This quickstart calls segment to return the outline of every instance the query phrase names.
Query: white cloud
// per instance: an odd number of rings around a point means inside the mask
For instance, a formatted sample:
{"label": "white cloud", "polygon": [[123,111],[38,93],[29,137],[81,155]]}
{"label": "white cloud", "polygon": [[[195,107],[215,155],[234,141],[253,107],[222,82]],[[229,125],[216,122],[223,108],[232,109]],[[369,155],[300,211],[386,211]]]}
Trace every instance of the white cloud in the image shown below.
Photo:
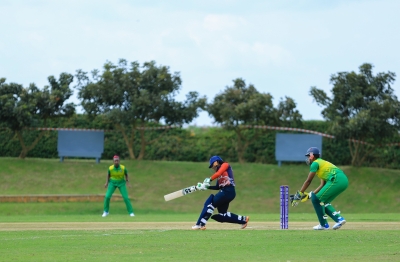
{"label": "white cloud", "polygon": [[210,62],[207,66],[218,69],[237,68],[239,64],[244,67],[249,66],[282,66],[291,62],[293,59],[289,51],[282,46],[267,41],[262,37],[253,36],[249,38],[245,37],[250,31],[253,33],[257,26],[253,23],[250,23],[240,16],[224,15],[206,15],[202,23],[194,20],[186,28],[187,36],[191,40],[202,57],[206,58]]}
{"label": "white cloud", "polygon": [[293,61],[293,59],[289,51],[282,47],[278,45],[274,45],[266,43],[255,42],[252,46],[252,50],[254,51],[255,58],[257,58],[257,60],[261,60],[260,63],[265,60],[265,63],[271,62],[273,64],[277,66],[287,65],[289,63]]}
{"label": "white cloud", "polygon": [[229,15],[208,14],[204,19],[203,25],[206,30],[214,32],[215,31],[228,31],[237,30],[238,28],[239,27],[244,26],[247,24],[246,20],[241,17],[240,17]]}
{"label": "white cloud", "polygon": [[[305,119],[321,119],[320,109],[307,94],[311,85],[329,92],[330,88],[329,75],[342,71],[358,71],[358,66],[367,61],[375,65],[374,72],[394,71],[399,77],[400,73],[399,59],[400,35],[395,33],[400,24],[398,13],[400,2],[395,0],[367,1],[339,1],[329,2],[309,0],[294,3],[290,0],[274,1],[171,1],[143,1],[135,2],[127,0],[103,1],[56,0],[55,1],[0,1],[0,31],[4,33],[0,43],[0,77],[26,85],[33,81],[40,87],[46,84],[48,75],[58,76],[61,72],[74,73],[76,69],[90,70],[101,67],[107,60],[115,63],[121,58],[142,63],[151,60],[170,67],[172,71],[180,71],[183,80],[182,99],[187,92],[197,90],[211,99],[235,78],[241,77],[263,92],[270,92],[276,101],[288,94],[294,99]],[[394,88],[400,98],[399,78],[395,83]]]}

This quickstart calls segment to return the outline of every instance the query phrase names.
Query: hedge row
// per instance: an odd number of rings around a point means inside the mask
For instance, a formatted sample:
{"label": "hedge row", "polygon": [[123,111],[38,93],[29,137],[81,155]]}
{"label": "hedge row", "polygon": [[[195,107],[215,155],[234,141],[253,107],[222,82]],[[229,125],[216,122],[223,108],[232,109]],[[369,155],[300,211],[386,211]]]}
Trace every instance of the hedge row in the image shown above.
{"label": "hedge row", "polygon": [[[236,162],[238,159],[235,148],[236,136],[234,132],[215,127],[211,128],[192,127],[183,129],[176,128],[170,129],[163,134],[163,130],[147,130],[145,136],[149,139],[160,138],[153,143],[147,146],[144,160],[191,161],[196,162],[208,160],[211,155],[217,154],[232,162]],[[275,136],[277,131],[268,130],[254,142],[250,144],[245,154],[245,161],[250,162],[276,164],[275,155]],[[378,147],[365,161],[366,166],[393,168],[400,168],[400,147],[396,146]],[[323,137],[323,146],[324,158],[338,165],[348,165],[352,162],[347,142]],[[43,158],[58,158],[57,145],[57,131],[47,131],[33,150],[28,153],[28,157]],[[118,154],[124,158],[129,158],[128,151],[121,134],[117,132],[105,132],[105,141],[102,159],[111,159],[113,155]],[[77,115],[72,118],[51,123],[49,127],[88,128],[92,128],[110,130],[111,126],[98,119],[94,121],[87,121],[83,115]],[[0,129],[0,156],[18,157],[21,150],[20,142],[12,132],[6,129]],[[329,129],[328,123],[323,121],[304,121],[302,128],[327,133]],[[28,145],[37,137],[40,131],[23,131],[24,142]],[[136,143],[134,149],[137,156],[140,149],[140,144]],[[247,135],[252,135],[250,129]],[[393,142],[399,142],[397,137]]]}

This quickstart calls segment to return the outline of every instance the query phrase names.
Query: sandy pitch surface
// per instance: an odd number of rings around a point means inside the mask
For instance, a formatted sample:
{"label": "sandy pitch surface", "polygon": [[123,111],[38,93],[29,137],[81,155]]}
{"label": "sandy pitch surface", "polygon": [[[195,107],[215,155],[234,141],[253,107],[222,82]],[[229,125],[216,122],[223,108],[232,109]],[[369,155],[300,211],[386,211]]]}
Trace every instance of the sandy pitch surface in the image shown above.
{"label": "sandy pitch surface", "polygon": [[[143,230],[191,230],[192,222],[42,222],[24,223],[0,223],[0,231],[13,231],[36,230],[112,230],[116,229]],[[339,230],[400,230],[400,222],[348,222]],[[276,222],[250,222],[245,230],[280,230],[280,223]],[[240,229],[240,225],[214,222],[209,222],[207,225],[207,230],[236,230]],[[289,230],[309,230],[317,224],[313,222],[289,222]]]}

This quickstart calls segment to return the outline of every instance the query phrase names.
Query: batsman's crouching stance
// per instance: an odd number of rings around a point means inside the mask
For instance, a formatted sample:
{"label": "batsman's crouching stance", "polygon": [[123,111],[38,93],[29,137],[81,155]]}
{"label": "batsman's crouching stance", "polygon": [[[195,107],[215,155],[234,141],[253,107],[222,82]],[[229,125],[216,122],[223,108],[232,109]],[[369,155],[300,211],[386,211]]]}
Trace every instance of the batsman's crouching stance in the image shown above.
{"label": "batsman's crouching stance", "polygon": [[[297,201],[305,202],[305,201],[310,198],[320,223],[312,229],[316,230],[325,230],[330,228],[327,220],[327,215],[333,219],[336,222],[332,229],[336,230],[342,227],[347,221],[340,215],[340,211],[336,211],[331,202],[340,194],[348,188],[348,179],[342,170],[331,163],[320,158],[320,153],[319,149],[315,147],[310,147],[306,153],[306,162],[310,167],[310,171],[308,176],[302,187],[295,195],[291,195],[290,198],[293,206],[297,206]],[[311,183],[316,174],[321,179],[321,183],[316,190],[306,193],[305,191]]]}
{"label": "batsman's crouching stance", "polygon": [[[204,230],[206,229],[205,225],[210,217],[215,220],[222,223],[224,222],[231,223],[240,224],[242,230],[246,227],[249,220],[249,216],[243,216],[228,212],[229,204],[236,196],[233,171],[230,165],[222,160],[219,156],[211,156],[209,163],[209,168],[212,168],[215,172],[210,178],[206,178],[203,183],[198,183],[196,187],[199,190],[205,190],[210,189],[219,191],[216,195],[211,194],[207,200],[205,201],[203,209],[195,226],[191,226],[193,230]],[[210,186],[210,182],[217,179],[216,186]],[[216,207],[219,213],[212,215]]]}

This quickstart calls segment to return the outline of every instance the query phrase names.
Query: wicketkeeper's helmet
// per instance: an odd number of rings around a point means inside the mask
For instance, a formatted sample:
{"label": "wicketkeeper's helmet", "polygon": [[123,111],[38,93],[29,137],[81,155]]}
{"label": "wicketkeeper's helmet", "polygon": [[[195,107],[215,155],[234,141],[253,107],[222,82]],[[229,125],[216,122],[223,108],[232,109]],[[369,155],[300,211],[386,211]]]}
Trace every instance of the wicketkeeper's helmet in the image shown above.
{"label": "wicketkeeper's helmet", "polygon": [[315,154],[320,155],[320,152],[318,148],[314,147],[310,147],[307,151],[307,154],[306,152],[305,156],[309,156],[311,152],[312,153],[315,155]]}

